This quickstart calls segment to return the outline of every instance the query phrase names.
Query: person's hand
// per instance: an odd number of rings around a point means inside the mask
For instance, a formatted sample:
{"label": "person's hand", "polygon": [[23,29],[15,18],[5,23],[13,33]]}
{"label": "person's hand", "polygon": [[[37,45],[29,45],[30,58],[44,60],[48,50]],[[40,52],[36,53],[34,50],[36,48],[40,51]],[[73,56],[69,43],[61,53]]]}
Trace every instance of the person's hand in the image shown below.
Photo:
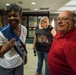
{"label": "person's hand", "polygon": [[35,50],[35,45],[33,45],[33,50]]}
{"label": "person's hand", "polygon": [[14,46],[15,40],[13,37],[9,42],[7,38],[5,43],[4,41],[4,43],[1,50],[6,51],[6,52],[12,48]]}
{"label": "person's hand", "polygon": [[26,56],[24,61],[23,62],[24,65],[27,64],[27,56]]}
{"label": "person's hand", "polygon": [[2,58],[4,54],[8,51],[14,46],[15,41],[14,37],[13,40],[12,38],[9,42],[7,38],[6,42],[3,43],[3,46],[0,46],[0,57]]}

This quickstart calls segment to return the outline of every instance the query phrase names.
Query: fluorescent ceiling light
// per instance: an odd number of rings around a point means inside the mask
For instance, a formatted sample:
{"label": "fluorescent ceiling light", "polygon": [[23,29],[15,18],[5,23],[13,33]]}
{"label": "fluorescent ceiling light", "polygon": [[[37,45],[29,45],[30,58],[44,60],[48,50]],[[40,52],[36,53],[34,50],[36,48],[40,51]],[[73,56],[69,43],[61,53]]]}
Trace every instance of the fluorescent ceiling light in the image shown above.
{"label": "fluorescent ceiling light", "polygon": [[67,5],[76,5],[76,0],[73,0],[69,1],[66,5],[65,3],[65,7]]}
{"label": "fluorescent ceiling light", "polygon": [[75,10],[76,8],[76,7],[63,7],[58,10]]}
{"label": "fluorescent ceiling light", "polygon": [[75,8],[76,10],[76,0],[71,0],[62,7],[58,9],[58,11],[62,11],[67,10],[76,11]]}

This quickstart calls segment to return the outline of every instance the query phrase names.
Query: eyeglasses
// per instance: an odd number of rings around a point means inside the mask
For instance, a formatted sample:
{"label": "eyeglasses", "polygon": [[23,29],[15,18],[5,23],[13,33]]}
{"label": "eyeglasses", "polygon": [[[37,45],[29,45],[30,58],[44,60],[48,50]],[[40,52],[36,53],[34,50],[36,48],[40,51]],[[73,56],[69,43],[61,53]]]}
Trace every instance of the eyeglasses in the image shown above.
{"label": "eyeglasses", "polygon": [[63,17],[62,18],[58,18],[57,21],[63,20],[61,21],[73,20],[73,18]]}

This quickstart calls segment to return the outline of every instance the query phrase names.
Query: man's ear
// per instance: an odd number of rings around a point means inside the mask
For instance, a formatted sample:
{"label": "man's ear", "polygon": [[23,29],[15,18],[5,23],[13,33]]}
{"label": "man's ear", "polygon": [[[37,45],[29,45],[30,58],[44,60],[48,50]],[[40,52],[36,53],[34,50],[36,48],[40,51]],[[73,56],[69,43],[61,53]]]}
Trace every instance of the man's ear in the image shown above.
{"label": "man's ear", "polygon": [[74,20],[74,23],[76,27],[76,20]]}
{"label": "man's ear", "polygon": [[72,19],[73,25],[75,25],[76,21],[75,19]]}
{"label": "man's ear", "polygon": [[19,13],[20,19],[22,17],[22,13]]}

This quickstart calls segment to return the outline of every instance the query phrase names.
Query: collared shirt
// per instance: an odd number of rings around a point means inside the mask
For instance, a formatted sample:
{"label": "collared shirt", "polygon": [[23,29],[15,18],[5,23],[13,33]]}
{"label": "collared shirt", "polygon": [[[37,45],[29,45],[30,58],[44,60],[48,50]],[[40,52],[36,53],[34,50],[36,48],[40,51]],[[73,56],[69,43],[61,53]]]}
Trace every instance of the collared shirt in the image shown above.
{"label": "collared shirt", "polygon": [[58,32],[52,44],[52,48],[51,46],[49,53],[48,54],[48,60],[49,68],[51,75],[76,75],[76,28],[73,29],[67,33],[63,36],[62,35],[60,32]]}

